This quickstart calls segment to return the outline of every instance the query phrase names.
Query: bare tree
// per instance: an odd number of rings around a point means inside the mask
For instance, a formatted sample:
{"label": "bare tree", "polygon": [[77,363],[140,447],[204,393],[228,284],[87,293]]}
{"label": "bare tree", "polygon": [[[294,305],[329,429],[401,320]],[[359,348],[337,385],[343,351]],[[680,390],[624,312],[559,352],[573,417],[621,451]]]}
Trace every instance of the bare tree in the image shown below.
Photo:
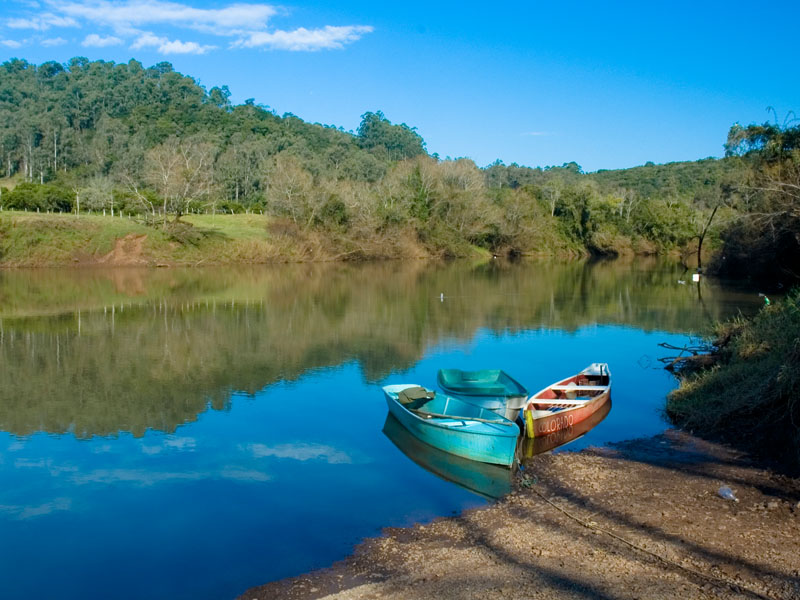
{"label": "bare tree", "polygon": [[144,179],[158,194],[163,202],[164,224],[168,213],[175,214],[176,221],[187,212],[191,202],[203,200],[211,194],[213,185],[213,171],[215,146],[209,143],[190,139],[182,140],[172,136],[164,143],[148,151],[145,156],[144,167]]}
{"label": "bare tree", "polygon": [[[302,167],[297,159],[284,153],[280,153],[270,160],[266,166],[268,187],[268,195],[271,208],[277,214],[287,216],[295,223],[305,219],[313,218],[313,211],[310,205],[313,182],[313,176]],[[312,213],[310,218],[308,213]]]}

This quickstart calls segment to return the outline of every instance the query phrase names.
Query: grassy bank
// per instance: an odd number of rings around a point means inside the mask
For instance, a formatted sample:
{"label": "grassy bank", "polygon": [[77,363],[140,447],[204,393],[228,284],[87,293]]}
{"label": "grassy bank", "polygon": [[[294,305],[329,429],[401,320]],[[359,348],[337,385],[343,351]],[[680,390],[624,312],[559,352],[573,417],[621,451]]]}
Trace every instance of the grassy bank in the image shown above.
{"label": "grassy bank", "polygon": [[737,319],[715,327],[715,360],[713,366],[682,377],[681,386],[669,396],[667,407],[668,415],[676,424],[704,435],[719,438],[776,459],[795,470],[800,470],[800,341],[800,290],[796,290],[783,300],[764,308],[751,320]]}
{"label": "grassy bank", "polygon": [[[413,236],[384,240],[357,241],[314,230],[303,230],[290,222],[255,214],[215,215],[186,215],[177,223],[168,223],[167,227],[147,225],[136,219],[105,216],[3,211],[0,215],[0,267],[40,267],[96,265],[127,266],[253,264],[259,263],[340,260],[366,258],[406,258],[436,256],[438,252],[414,241]],[[467,246],[459,249],[458,255],[485,254],[485,250]]]}

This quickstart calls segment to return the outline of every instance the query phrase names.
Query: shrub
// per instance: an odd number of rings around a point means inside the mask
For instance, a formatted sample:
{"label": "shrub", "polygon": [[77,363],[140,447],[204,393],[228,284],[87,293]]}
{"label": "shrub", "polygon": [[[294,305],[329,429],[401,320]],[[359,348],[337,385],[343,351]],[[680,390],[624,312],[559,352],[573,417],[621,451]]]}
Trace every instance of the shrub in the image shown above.
{"label": "shrub", "polygon": [[7,194],[8,200],[6,206],[13,209],[34,211],[71,212],[73,205],[72,191],[57,185],[50,184],[22,183]]}
{"label": "shrub", "polygon": [[800,469],[800,402],[797,391],[800,380],[800,288],[788,295],[784,300],[763,308],[752,320],[725,323],[715,328],[716,345],[719,362],[712,367],[684,379],[679,389],[670,394],[666,412],[675,423],[705,435],[720,438],[763,454],[778,456],[795,469]]}

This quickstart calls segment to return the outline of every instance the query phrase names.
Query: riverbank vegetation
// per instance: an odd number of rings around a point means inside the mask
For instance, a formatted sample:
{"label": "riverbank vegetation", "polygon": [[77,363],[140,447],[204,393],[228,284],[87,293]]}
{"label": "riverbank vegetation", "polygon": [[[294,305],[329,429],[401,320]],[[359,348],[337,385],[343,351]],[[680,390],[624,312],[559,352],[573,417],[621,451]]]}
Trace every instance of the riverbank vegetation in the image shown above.
{"label": "riverbank vegetation", "polygon": [[[675,423],[703,434],[723,438],[762,454],[768,455],[800,472],[800,403],[798,399],[800,364],[800,289],[796,289],[778,302],[767,306],[752,320],[740,319],[718,325],[713,334],[713,351],[706,361],[711,366],[683,378],[680,388],[670,396],[666,410]],[[767,124],[744,127],[734,126],[729,134],[726,152],[746,158],[748,168],[739,188],[744,208],[721,234],[721,247],[712,268],[725,276],[745,273],[771,287],[781,287],[783,282],[796,282],[800,277],[800,126]]]}
{"label": "riverbank vegetation", "polygon": [[[421,134],[406,124],[394,124],[379,111],[365,113],[356,132],[306,122],[288,113],[281,116],[252,100],[233,106],[226,86],[205,89],[164,62],[148,68],[133,60],[125,64],[75,58],[64,64],[49,62],[38,66],[16,58],[0,65],[0,208],[20,211],[102,215],[136,221],[127,234],[147,235],[147,245],[173,249],[173,254],[155,252],[153,262],[183,263],[226,256],[233,261],[352,259],[423,256],[466,256],[474,253],[575,255],[591,253],[605,255],[690,251],[716,208],[708,248],[723,239],[724,225],[733,222],[744,210],[736,195],[747,172],[748,152],[732,152],[727,158],[586,173],[575,162],[541,169],[497,162],[482,169],[467,158],[445,159],[428,153]],[[219,253],[220,236],[227,235],[221,217],[209,228],[186,216],[247,214],[260,216],[258,235],[247,242],[249,250]],[[40,264],[9,248],[9,227],[33,227],[38,222],[7,215],[0,234],[8,265]],[[89,263],[87,253],[76,256],[48,249],[41,264]],[[66,225],[78,221],[62,221],[57,229],[73,239],[100,225]],[[105,238],[92,243],[99,253],[110,251]],[[44,245],[47,234],[37,232],[30,235]]]}
{"label": "riverbank vegetation", "polygon": [[720,438],[788,465],[800,473],[800,401],[797,390],[800,385],[800,290],[796,290],[780,301],[766,306],[752,319],[740,318],[717,325],[714,331],[714,366],[684,376],[680,387],[669,395],[667,412],[676,424],[704,435]]}
{"label": "riverbank vegetation", "polygon": [[768,123],[743,127],[737,124],[731,128],[726,145],[726,155],[743,157],[747,168],[738,187],[739,215],[721,232],[722,246],[713,268],[720,274],[738,276],[745,274],[773,286],[781,282],[800,282],[800,126],[790,112],[783,125]]}

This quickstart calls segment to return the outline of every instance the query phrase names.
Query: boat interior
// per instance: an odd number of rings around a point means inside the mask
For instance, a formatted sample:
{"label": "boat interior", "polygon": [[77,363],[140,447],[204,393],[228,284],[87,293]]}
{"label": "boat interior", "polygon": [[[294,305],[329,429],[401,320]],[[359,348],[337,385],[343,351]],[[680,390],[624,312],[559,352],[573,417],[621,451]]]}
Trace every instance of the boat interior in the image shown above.
{"label": "boat interior", "polygon": [[452,397],[434,392],[421,387],[409,387],[397,393],[399,402],[409,410],[424,418],[445,418],[475,420],[494,423],[507,423],[506,419],[491,410],[467,403]]}

